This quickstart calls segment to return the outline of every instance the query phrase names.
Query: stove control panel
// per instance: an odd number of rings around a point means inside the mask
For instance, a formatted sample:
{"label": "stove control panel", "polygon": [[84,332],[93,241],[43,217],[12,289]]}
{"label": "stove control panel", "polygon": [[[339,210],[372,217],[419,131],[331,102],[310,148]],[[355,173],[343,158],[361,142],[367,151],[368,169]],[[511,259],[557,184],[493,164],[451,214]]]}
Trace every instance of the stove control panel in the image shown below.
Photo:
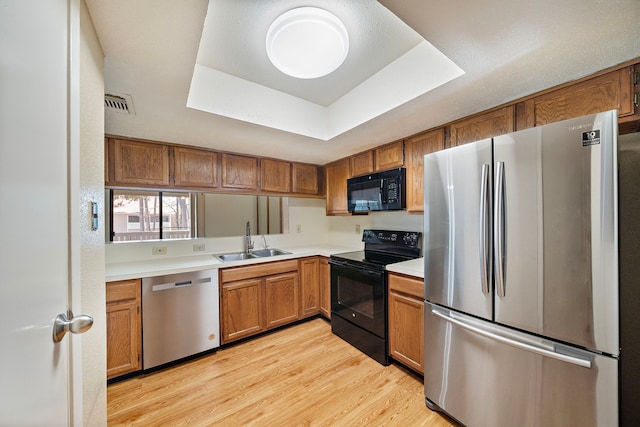
{"label": "stove control panel", "polygon": [[418,232],[406,231],[376,230],[366,229],[363,233],[362,241],[366,243],[370,243],[374,244],[378,243],[383,244],[389,244],[397,246],[402,246],[416,248],[420,248],[421,242],[421,233]]}

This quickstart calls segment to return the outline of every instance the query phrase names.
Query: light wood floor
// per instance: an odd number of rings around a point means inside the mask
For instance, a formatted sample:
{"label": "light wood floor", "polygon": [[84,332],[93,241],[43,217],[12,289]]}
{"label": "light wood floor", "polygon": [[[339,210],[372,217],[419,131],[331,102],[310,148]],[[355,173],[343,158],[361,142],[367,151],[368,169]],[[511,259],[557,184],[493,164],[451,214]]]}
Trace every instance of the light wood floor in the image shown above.
{"label": "light wood floor", "polygon": [[113,426],[135,425],[140,426],[178,426],[183,425],[212,426],[425,426],[440,427],[455,426],[454,422],[425,408],[422,381],[396,365],[384,367],[331,333],[330,324],[323,319],[315,319],[256,339],[222,349],[213,354],[160,371],[113,384],[108,387],[108,425]]}

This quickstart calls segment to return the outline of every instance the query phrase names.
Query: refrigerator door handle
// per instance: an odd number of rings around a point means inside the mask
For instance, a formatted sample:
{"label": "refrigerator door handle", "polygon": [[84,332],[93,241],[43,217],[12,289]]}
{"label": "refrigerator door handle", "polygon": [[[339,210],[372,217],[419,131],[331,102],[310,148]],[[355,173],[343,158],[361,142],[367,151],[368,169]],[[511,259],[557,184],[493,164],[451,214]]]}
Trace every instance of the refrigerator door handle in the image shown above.
{"label": "refrigerator door handle", "polygon": [[488,209],[490,205],[488,198],[489,194],[490,164],[482,164],[482,170],[480,196],[479,219],[479,227],[480,233],[479,240],[479,244],[481,267],[481,278],[482,292],[487,295],[490,291],[489,286],[491,279],[490,277],[491,271],[488,258],[489,254],[490,236],[490,221]]}
{"label": "refrigerator door handle", "polygon": [[504,260],[505,224],[504,199],[504,190],[505,186],[504,177],[504,162],[496,162],[496,189],[494,215],[494,239],[495,263],[496,271],[495,273],[497,289],[497,293],[499,297],[505,297],[506,293],[505,287],[504,266]]}
{"label": "refrigerator door handle", "polygon": [[509,338],[498,335],[494,333],[472,325],[468,324],[461,320],[452,317],[437,310],[433,309],[432,314],[445,320],[466,330],[482,336],[489,339],[500,342],[507,345],[530,352],[586,368],[591,369],[592,365],[591,361],[559,353]]}

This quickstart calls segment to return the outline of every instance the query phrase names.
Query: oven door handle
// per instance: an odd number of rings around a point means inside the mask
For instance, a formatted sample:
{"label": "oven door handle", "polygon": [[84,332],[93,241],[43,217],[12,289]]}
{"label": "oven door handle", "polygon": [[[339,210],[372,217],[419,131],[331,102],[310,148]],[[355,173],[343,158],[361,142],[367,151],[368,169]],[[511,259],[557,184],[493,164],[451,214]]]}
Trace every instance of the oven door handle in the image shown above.
{"label": "oven door handle", "polygon": [[382,277],[387,272],[384,270],[373,270],[357,266],[344,262],[332,259],[327,262],[331,265],[338,267],[353,269],[370,275],[374,275],[378,277]]}

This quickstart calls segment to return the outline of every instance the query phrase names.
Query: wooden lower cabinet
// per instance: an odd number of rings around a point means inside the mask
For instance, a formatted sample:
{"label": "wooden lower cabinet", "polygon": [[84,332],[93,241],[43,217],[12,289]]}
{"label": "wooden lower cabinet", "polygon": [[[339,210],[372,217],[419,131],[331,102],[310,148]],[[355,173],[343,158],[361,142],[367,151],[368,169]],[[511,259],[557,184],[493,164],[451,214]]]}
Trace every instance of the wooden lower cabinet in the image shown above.
{"label": "wooden lower cabinet", "polygon": [[107,379],[137,371],[141,369],[142,332],[141,327],[141,283],[140,279],[106,282],[106,301],[107,357]]}
{"label": "wooden lower cabinet", "polygon": [[319,268],[319,257],[312,257],[299,260],[300,294],[300,317],[306,317],[318,314],[320,309]]}
{"label": "wooden lower cabinet", "polygon": [[299,294],[298,263],[297,259],[246,266],[233,267],[220,270],[221,342],[223,344],[254,335],[263,331],[290,323],[299,319]]}
{"label": "wooden lower cabinet", "polygon": [[323,257],[319,257],[319,313],[329,320],[331,316],[331,288],[330,265],[328,264],[329,258]]}
{"label": "wooden lower cabinet", "polygon": [[279,275],[266,277],[264,281],[265,296],[266,328],[268,329],[284,325],[290,323],[299,319],[299,300],[298,291],[299,289],[297,272],[292,272]]}
{"label": "wooden lower cabinet", "polygon": [[389,337],[389,354],[395,360],[420,373],[424,374],[424,321],[423,280],[393,273],[389,273],[388,325]]}

